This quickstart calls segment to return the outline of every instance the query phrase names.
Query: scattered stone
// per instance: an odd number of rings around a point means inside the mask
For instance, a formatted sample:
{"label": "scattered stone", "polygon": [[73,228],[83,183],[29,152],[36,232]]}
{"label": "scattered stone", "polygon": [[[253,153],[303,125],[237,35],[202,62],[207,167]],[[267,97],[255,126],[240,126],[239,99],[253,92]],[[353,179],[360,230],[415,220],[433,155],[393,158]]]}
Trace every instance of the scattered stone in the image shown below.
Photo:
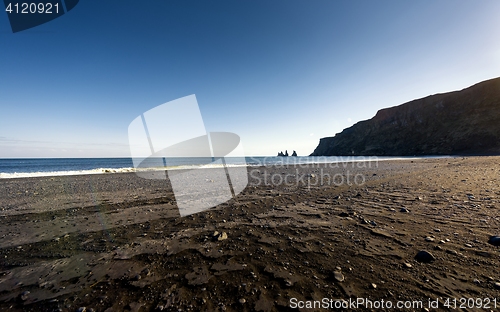
{"label": "scattered stone", "polygon": [[418,252],[415,257],[415,260],[422,263],[429,263],[434,261],[435,259],[435,258],[432,254],[425,250],[422,250]]}
{"label": "scattered stone", "polygon": [[239,298],[239,303],[242,304],[243,304],[247,301],[243,298],[241,298],[240,300]]}
{"label": "scattered stone", "polygon": [[409,210],[405,208],[401,208],[400,211],[400,212],[405,213],[409,213]]}
{"label": "scattered stone", "polygon": [[333,274],[335,280],[339,282],[343,282],[345,279],[344,275],[340,272],[339,271],[335,271]]}
{"label": "scattered stone", "polygon": [[493,245],[496,246],[500,246],[500,236],[491,236],[489,239],[488,243]]}
{"label": "scattered stone", "polygon": [[374,283],[372,283],[371,286],[374,290],[375,289],[377,288],[377,285]]}
{"label": "scattered stone", "polygon": [[226,232],[218,233],[220,232],[216,231],[212,234],[212,238],[215,240],[220,241],[224,240],[228,238],[228,236]]}
{"label": "scattered stone", "polygon": [[77,310],[77,312],[85,312],[86,311],[86,307],[79,307]]}
{"label": "scattered stone", "polygon": [[404,262],[404,266],[407,268],[412,268],[412,265],[411,264],[406,262],[405,264]]}
{"label": "scattered stone", "polygon": [[228,236],[226,232],[222,232],[217,238],[218,241],[220,241],[224,240],[228,238]]}
{"label": "scattered stone", "polygon": [[500,283],[499,282],[495,282],[494,285],[495,288],[500,290]]}
{"label": "scattered stone", "polygon": [[468,248],[472,248],[473,246],[470,244],[465,244],[464,246]]}
{"label": "scattered stone", "polygon": [[31,293],[29,291],[25,291],[20,294],[20,298],[22,301],[26,301],[28,299],[28,295]]}
{"label": "scattered stone", "polygon": [[427,237],[426,236],[425,241],[429,242],[433,242],[435,239],[431,237]]}

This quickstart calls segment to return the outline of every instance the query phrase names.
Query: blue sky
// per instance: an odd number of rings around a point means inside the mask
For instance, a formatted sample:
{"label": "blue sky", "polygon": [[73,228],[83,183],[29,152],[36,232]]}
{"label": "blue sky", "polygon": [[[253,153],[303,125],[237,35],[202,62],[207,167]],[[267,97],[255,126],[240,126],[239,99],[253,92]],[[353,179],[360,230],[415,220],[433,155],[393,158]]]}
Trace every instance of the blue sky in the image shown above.
{"label": "blue sky", "polygon": [[356,122],[373,117],[378,110],[432,94],[462,89],[480,81],[500,76],[500,1],[319,1],[140,1],[107,0],[103,1],[81,1],[72,11],[50,22],[22,32],[12,34],[6,13],[0,13],[0,157],[106,157],[129,156],[127,129],[131,121],[142,113],[163,103],[192,94],[196,95],[207,131],[229,131],[240,135],[246,155],[273,155],[282,150],[296,150],[301,155],[310,155],[322,137],[331,136]]}

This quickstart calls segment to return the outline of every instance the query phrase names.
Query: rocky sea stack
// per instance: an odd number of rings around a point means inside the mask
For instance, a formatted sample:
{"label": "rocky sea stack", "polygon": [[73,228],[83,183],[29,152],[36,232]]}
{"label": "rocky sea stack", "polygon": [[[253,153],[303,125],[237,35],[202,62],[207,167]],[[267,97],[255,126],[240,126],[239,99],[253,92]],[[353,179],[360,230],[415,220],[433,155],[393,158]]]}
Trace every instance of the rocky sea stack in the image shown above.
{"label": "rocky sea stack", "polygon": [[432,95],[397,106],[379,110],[372,119],[359,122],[332,137],[322,138],[319,144],[311,156],[339,156],[356,155],[397,156],[428,155],[487,155],[500,154],[500,77],[482,82],[460,91]]}

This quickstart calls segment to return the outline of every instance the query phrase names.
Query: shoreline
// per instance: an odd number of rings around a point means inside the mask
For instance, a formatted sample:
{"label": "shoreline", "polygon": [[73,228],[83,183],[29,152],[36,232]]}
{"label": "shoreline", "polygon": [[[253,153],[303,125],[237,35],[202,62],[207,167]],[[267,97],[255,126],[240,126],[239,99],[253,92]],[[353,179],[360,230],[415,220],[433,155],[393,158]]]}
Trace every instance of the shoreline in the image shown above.
{"label": "shoreline", "polygon": [[[223,168],[222,164],[215,164],[194,165],[178,165],[159,168],[136,169],[131,167],[115,168],[100,168],[80,170],[47,171],[25,172],[0,172],[0,180],[5,179],[16,179],[26,178],[49,177],[72,176],[79,176],[101,174],[148,172],[153,171],[165,171],[198,169]],[[463,156],[443,156],[437,155],[435,156],[390,156],[386,157],[374,156],[313,156],[317,158],[331,158],[340,159],[337,161],[330,161],[316,162],[283,163],[257,164],[253,163],[249,164],[226,164],[225,167],[268,167],[299,166],[311,166],[323,164],[370,162],[408,160],[429,159],[458,158]],[[300,159],[300,157],[282,157],[285,159]],[[270,158],[274,159],[279,157],[270,156],[266,157],[258,157],[266,159]],[[491,157],[489,156],[476,156],[479,157]],[[252,156],[246,158],[255,159]],[[352,159],[359,157],[363,159]]]}

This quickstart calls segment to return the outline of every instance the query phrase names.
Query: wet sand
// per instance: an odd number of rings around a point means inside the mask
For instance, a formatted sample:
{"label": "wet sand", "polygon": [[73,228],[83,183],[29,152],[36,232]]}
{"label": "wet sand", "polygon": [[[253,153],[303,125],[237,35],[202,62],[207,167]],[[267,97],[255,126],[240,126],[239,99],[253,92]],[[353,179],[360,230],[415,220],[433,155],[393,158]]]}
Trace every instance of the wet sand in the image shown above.
{"label": "wet sand", "polygon": [[[422,300],[425,307],[429,299],[440,300],[439,310],[451,310],[443,305],[447,298],[495,298],[500,308],[499,247],[487,243],[490,235],[500,235],[500,157],[460,158],[407,160],[299,167],[249,168],[249,186],[235,198],[210,210],[180,218],[169,181],[163,180],[145,180],[132,173],[13,179],[0,179],[0,311],[261,311],[294,311],[292,303],[327,299],[333,302],[360,298],[389,301]],[[423,249],[431,253],[434,259],[428,263],[416,260],[415,255]]]}

